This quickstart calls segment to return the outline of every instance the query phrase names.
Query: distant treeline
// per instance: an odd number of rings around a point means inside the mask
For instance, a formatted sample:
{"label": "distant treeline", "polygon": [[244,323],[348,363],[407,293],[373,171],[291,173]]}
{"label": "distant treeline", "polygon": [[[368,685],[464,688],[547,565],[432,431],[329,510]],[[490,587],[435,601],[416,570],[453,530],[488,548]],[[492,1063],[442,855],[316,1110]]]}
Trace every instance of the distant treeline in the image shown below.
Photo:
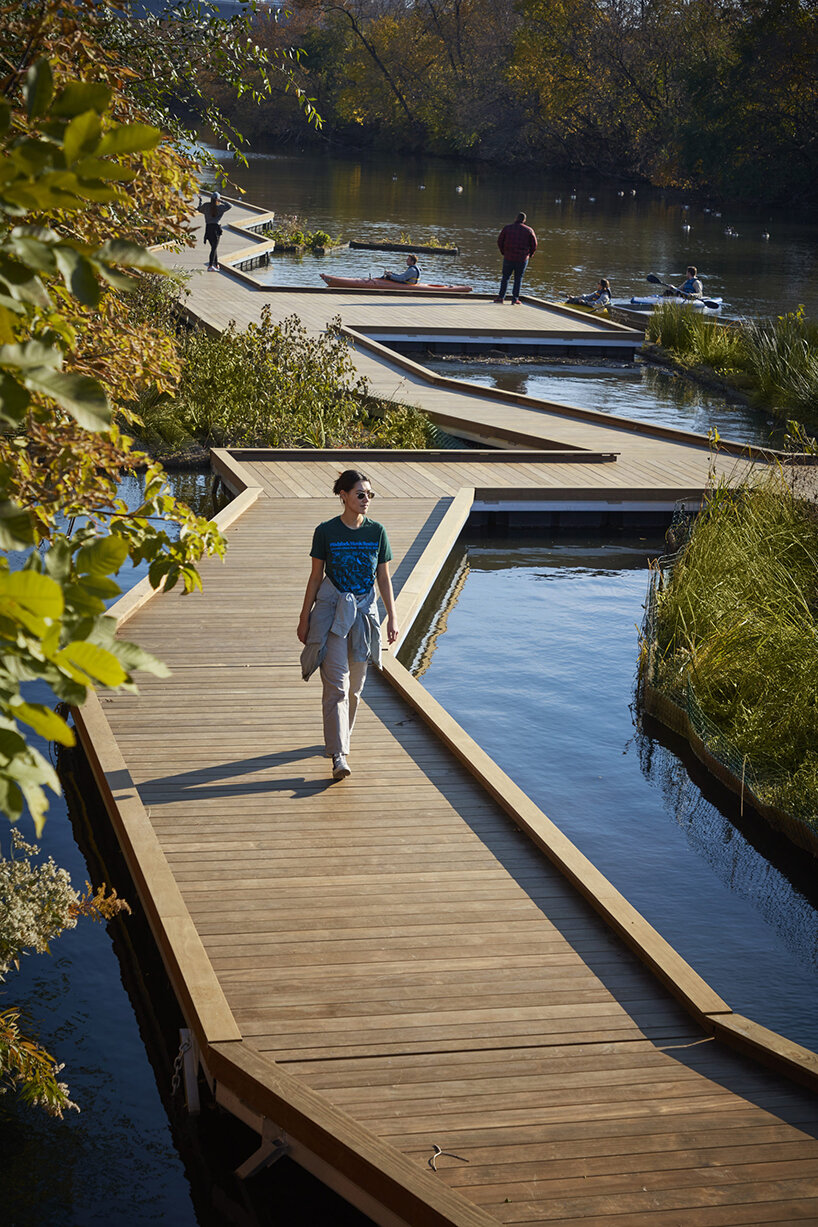
{"label": "distant treeline", "polygon": [[777,204],[818,200],[818,5],[812,0],[339,0],[306,0],[277,21],[267,14],[257,16],[257,41],[268,49],[304,48],[299,78],[325,121],[319,134],[308,130],[292,96],[278,95],[256,107],[249,95],[232,104],[215,79],[207,86],[248,137],[303,141],[327,139],[340,143],[578,169]]}

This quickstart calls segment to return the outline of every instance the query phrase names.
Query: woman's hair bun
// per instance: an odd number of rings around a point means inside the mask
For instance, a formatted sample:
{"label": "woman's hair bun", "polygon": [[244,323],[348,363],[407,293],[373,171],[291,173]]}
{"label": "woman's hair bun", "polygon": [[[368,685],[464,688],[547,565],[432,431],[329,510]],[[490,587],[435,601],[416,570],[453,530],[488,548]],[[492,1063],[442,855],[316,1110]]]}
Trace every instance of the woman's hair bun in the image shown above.
{"label": "woman's hair bun", "polygon": [[349,469],[340,473],[333,486],[333,493],[337,495],[342,492],[347,492],[351,490],[360,482],[368,481],[369,479],[365,474],[353,469]]}

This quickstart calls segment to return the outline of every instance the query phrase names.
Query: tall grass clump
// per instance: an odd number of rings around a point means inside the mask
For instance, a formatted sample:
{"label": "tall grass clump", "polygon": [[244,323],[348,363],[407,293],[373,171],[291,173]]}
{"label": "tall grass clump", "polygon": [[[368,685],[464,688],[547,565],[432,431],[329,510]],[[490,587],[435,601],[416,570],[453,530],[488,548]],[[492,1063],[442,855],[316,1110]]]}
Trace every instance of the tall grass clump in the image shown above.
{"label": "tall grass clump", "polygon": [[193,445],[217,446],[322,447],[355,446],[427,447],[430,435],[427,419],[417,410],[378,401],[369,395],[367,382],[357,375],[337,320],[321,335],[310,335],[295,315],[273,325],[269,306],[264,308],[260,321],[240,330],[233,325],[216,336],[198,328],[181,338],[182,374],[171,396],[143,395],[140,405],[141,441],[155,449],[184,450]]}
{"label": "tall grass clump", "polygon": [[661,345],[678,359],[692,365],[708,366],[718,373],[736,368],[741,352],[741,339],[737,330],[723,325],[689,307],[680,304],[668,303],[658,307],[649,319],[646,334],[648,340]]}
{"label": "tall grass clump", "polygon": [[786,314],[771,322],[749,322],[742,331],[743,365],[754,381],[757,399],[774,410],[781,417],[786,417],[788,412],[797,412],[818,418],[818,324],[806,319],[800,306],[797,311]]}
{"label": "tall grass clump", "polygon": [[818,826],[818,507],[797,499],[781,473],[771,470],[755,484],[732,489],[721,483],[712,491],[668,582],[658,590],[656,617],[658,687],[681,701],[690,686],[705,716],[718,729],[716,751],[732,748],[752,769],[760,799]]}

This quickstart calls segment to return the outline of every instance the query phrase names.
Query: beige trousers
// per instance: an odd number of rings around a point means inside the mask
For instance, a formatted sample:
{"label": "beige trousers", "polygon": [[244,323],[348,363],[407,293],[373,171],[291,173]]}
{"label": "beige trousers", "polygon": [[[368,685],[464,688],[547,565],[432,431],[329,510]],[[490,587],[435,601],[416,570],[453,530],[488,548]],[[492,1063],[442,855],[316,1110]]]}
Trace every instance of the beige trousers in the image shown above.
{"label": "beige trousers", "polygon": [[322,705],[325,747],[328,757],[338,753],[348,755],[350,746],[350,735],[354,726],[358,703],[366,679],[367,662],[354,662],[349,659],[349,640],[331,632],[328,636],[325,656],[320,668],[323,687]]}

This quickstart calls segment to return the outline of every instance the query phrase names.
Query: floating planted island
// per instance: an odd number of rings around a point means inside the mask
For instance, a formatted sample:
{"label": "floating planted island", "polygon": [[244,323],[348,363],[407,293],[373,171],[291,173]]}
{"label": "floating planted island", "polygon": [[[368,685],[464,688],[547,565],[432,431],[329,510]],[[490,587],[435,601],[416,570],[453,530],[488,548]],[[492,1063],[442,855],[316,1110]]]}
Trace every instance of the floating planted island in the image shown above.
{"label": "floating planted island", "polygon": [[712,489],[677,554],[658,561],[652,572],[642,634],[639,691],[641,708],[687,738],[702,761],[748,805],[800,846],[818,856],[818,507],[809,470],[794,479],[790,470],[768,469],[752,483],[731,487],[723,480]]}

